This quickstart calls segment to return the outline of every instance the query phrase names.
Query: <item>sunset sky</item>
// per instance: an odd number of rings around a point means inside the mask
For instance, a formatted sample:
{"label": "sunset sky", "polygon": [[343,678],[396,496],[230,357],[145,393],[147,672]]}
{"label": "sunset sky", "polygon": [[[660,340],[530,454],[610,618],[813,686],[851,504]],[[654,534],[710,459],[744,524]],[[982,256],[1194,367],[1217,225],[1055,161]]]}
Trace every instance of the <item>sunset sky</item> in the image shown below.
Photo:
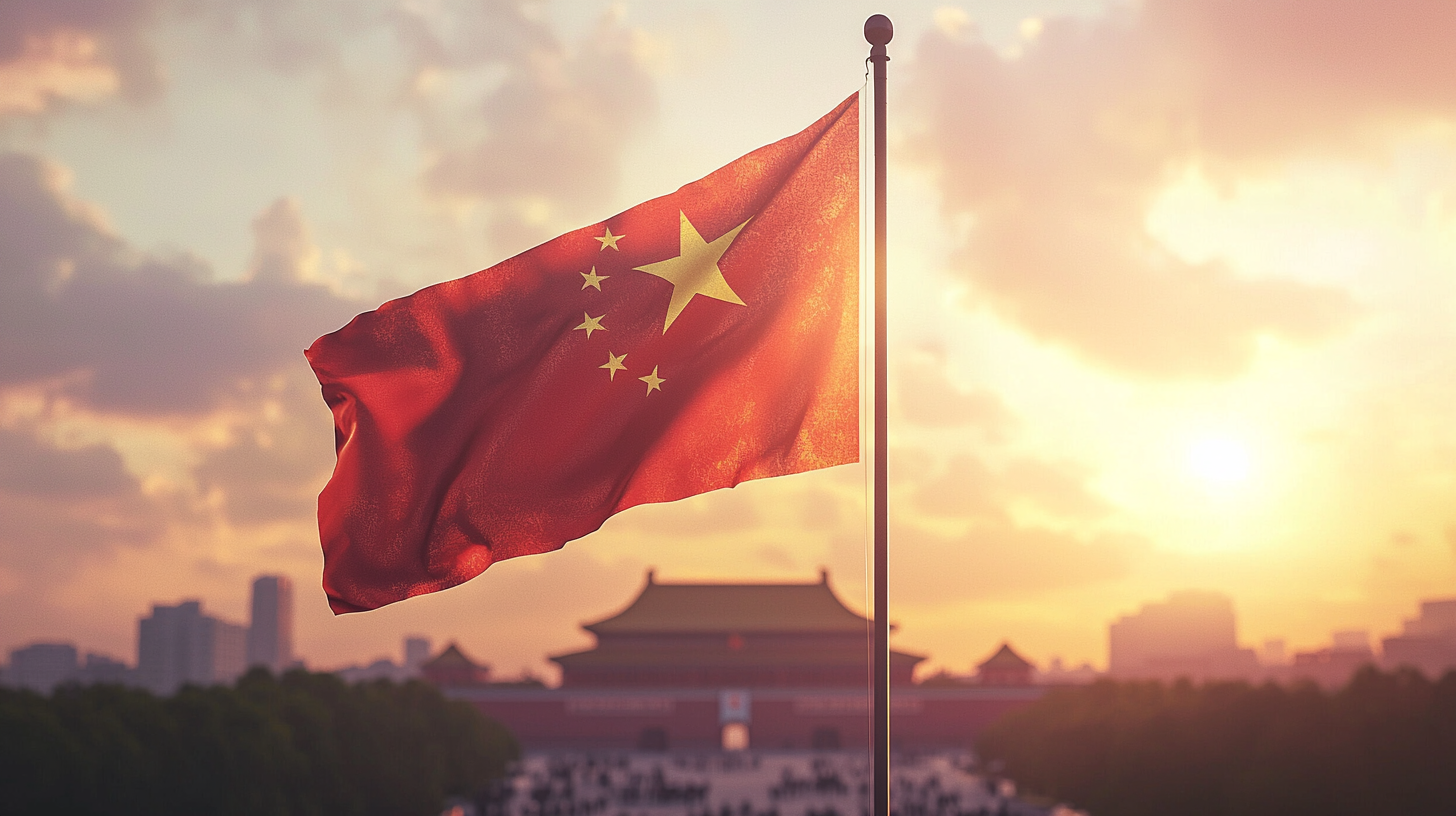
{"label": "sunset sky", "polygon": [[396,656],[405,633],[458,642],[501,674],[552,673],[543,656],[585,646],[578,624],[617,611],[655,566],[659,580],[816,580],[821,565],[850,606],[865,609],[865,471],[857,465],[754,483],[669,505],[633,508],[559,552],[500,563],[467,585],[372,612],[333,617],[322,594],[314,502],[334,463],[331,420],[302,352],[316,337],[390,298],[485,268],[566,230],[597,222],[805,127],[864,84],[863,19],[883,11],[897,27],[890,49],[891,601],[895,647],[930,655],[926,668],[965,672],[1007,638],[1031,660],[1105,665],[1107,622],[1180,589],[1215,589],[1233,598],[1246,645],[1281,636],[1295,649],[1322,647],[1336,628],[1393,634],[1421,599],[1456,594],[1456,5],[1445,0],[1148,0],[1144,2],[525,2],[504,0],[14,0],[0,11],[0,652],[49,639],[134,660],[137,616],[188,597],[241,622],[252,576],[280,571],[295,580],[299,651],[316,668]]}

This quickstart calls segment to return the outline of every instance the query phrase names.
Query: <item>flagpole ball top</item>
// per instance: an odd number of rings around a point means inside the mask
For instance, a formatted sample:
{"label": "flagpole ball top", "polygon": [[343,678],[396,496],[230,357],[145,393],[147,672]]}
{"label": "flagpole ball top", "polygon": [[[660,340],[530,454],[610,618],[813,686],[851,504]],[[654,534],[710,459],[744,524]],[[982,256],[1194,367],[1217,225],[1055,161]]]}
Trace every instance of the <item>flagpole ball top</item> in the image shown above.
{"label": "flagpole ball top", "polygon": [[875,14],[868,18],[864,25],[864,34],[866,41],[872,45],[881,46],[887,45],[893,38],[893,27],[889,18],[882,14]]}

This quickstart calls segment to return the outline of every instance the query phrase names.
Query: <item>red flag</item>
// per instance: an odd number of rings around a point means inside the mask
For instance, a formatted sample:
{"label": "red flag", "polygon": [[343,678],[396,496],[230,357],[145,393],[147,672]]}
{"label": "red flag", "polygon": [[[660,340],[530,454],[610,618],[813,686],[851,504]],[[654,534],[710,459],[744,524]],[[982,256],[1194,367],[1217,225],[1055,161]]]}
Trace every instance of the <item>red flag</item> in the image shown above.
{"label": "red flag", "polygon": [[751,153],[703,179],[587,228],[568,233],[482,272],[394,300],[319,339],[306,353],[336,421],[337,464],[318,501],[325,588],[335,613],[364,610],[463,583],[501,559],[548,551],[597,530],[612,514],[639,504],[671,501],[738,483],[858,461],[859,125],[856,95],[804,131]]}

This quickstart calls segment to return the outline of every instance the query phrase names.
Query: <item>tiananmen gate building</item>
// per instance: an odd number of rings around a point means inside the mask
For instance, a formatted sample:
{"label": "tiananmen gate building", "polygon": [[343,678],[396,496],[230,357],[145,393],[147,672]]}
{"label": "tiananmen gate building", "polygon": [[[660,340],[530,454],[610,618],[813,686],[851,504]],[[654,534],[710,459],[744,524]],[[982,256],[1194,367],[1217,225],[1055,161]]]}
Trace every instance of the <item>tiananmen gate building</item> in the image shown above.
{"label": "tiananmen gate building", "polygon": [[[437,668],[426,664],[425,673],[452,697],[468,701],[509,727],[526,749],[641,750],[742,748],[799,749],[865,748],[869,742],[870,621],[846,607],[830,588],[827,571],[815,583],[661,583],[650,570],[643,590],[621,612],[583,626],[598,641],[593,649],[551,657],[562,669],[562,684],[556,689],[459,681],[465,677],[486,677],[461,666],[463,654],[453,645]],[[911,684],[912,672],[923,656],[891,651],[892,739],[900,748],[968,747],[978,730],[997,717],[1040,696],[1041,689],[1024,682],[928,688]]]}

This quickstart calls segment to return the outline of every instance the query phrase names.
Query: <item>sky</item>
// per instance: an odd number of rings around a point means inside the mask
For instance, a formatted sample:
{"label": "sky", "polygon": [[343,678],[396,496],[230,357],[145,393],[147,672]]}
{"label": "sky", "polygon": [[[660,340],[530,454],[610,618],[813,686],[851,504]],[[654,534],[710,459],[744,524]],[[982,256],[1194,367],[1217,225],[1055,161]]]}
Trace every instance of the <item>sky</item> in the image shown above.
{"label": "sky", "polygon": [[314,501],[333,468],[332,423],[301,350],[361,312],[425,286],[479,271],[562,232],[605,219],[807,126],[865,83],[863,19],[882,11],[896,24],[889,68],[891,611],[895,647],[929,656],[922,670],[968,671],[1006,639],[1034,662],[1106,665],[1106,624],[1178,589],[1215,590],[1233,598],[1244,644],[1284,637],[1292,650],[1323,647],[1334,629],[1394,634],[1423,598],[1456,595],[1456,57],[1456,6],[1442,0],[1098,0],[942,2],[598,2],[587,0],[17,0],[0,7],[0,650],[52,639],[134,660],[137,619],[155,604],[199,597],[210,612],[243,621],[253,575],[286,573],[295,583],[299,652],[316,668],[396,657],[406,633],[454,641],[502,675],[554,673],[545,658],[590,644],[578,625],[616,612],[638,592],[650,567],[662,581],[816,581],[821,567],[850,607],[866,609],[865,469],[857,465],[742,485],[671,504],[633,508],[558,552],[501,562],[466,585],[366,613],[332,616],[323,595]]}

